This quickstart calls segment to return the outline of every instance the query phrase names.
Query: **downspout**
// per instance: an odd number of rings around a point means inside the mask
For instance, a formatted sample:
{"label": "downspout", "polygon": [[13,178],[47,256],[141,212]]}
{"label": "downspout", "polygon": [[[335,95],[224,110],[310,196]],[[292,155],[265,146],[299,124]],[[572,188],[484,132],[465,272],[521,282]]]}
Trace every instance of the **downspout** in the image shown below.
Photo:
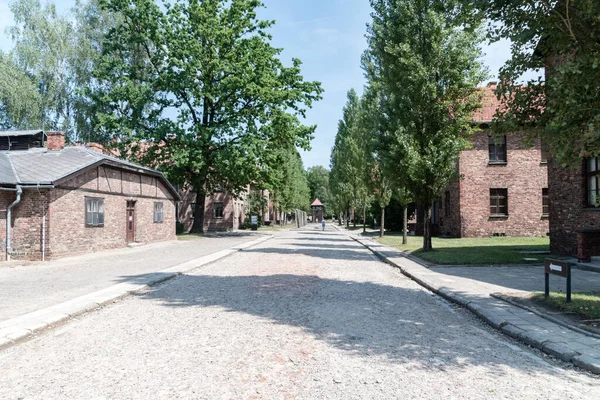
{"label": "downspout", "polygon": [[16,198],[14,202],[10,204],[7,208],[6,225],[6,261],[10,261],[11,245],[11,228],[12,212],[12,208],[18,204],[21,199],[22,189],[20,185],[16,185]]}

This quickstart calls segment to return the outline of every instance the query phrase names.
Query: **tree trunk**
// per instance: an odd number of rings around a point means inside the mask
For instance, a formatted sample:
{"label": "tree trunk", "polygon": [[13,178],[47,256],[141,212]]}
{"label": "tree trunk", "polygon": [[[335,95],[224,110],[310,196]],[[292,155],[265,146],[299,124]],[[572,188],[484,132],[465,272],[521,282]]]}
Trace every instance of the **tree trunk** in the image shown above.
{"label": "tree trunk", "polygon": [[363,208],[363,233],[367,232],[366,231],[366,205],[364,205]]}
{"label": "tree trunk", "polygon": [[424,226],[423,249],[423,251],[428,251],[432,250],[432,236],[431,227],[432,219],[431,221],[432,211],[432,205],[428,205],[428,206],[425,210]]}
{"label": "tree trunk", "polygon": [[385,226],[384,228],[385,222],[385,207],[382,207],[381,210],[380,230],[380,237],[384,237],[385,233]]}
{"label": "tree trunk", "polygon": [[350,224],[350,209],[348,205],[346,216],[346,227],[349,228]]}
{"label": "tree trunk", "polygon": [[196,203],[194,215],[194,219],[192,227],[189,233],[204,233],[204,226],[205,208],[206,196],[203,192],[197,191],[196,194]]}
{"label": "tree trunk", "polygon": [[343,226],[342,220],[343,218],[343,212],[340,212],[339,215],[339,219],[338,224],[339,226]]}
{"label": "tree trunk", "polygon": [[408,232],[408,205],[404,205],[403,208],[403,244],[407,244]]}
{"label": "tree trunk", "polygon": [[353,228],[356,228],[357,223],[356,218],[357,220],[356,215],[356,210],[354,207],[352,210]]}

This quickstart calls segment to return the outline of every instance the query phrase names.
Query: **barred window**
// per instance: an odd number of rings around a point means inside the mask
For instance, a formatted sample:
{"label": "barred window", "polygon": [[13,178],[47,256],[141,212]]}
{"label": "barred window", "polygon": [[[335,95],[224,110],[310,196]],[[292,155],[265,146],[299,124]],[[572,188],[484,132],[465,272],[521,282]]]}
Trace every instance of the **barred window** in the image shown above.
{"label": "barred window", "polygon": [[86,226],[97,227],[104,226],[104,199],[100,198],[96,198],[86,197],[85,200],[85,220]]}
{"label": "barred window", "polygon": [[600,200],[599,180],[600,174],[600,164],[599,162],[600,158],[591,158],[586,161],[586,173],[587,195],[587,205],[591,207],[598,207],[598,203]]}
{"label": "barred window", "polygon": [[503,163],[507,162],[506,143],[506,136],[499,137],[495,137],[490,135],[488,139],[489,141],[489,163]]}
{"label": "barred window", "polygon": [[548,188],[544,188],[543,190],[542,188],[542,212],[543,216],[548,216],[549,214],[549,197]]}
{"label": "barred window", "polygon": [[507,189],[490,189],[490,216],[508,216],[507,207]]}
{"label": "barred window", "polygon": [[215,202],[214,205],[214,212],[215,218],[223,218],[224,214],[224,206],[223,202]]}
{"label": "barred window", "polygon": [[164,219],[163,216],[163,203],[161,202],[155,202],[154,205],[154,223],[162,223]]}

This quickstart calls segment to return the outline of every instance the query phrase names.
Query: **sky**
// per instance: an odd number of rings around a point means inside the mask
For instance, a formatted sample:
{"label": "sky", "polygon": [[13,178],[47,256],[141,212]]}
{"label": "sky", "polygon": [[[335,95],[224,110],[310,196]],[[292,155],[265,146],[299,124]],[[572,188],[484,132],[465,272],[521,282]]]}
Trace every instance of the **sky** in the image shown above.
{"label": "sky", "polygon": [[[282,57],[283,62],[289,64],[292,58],[299,58],[303,63],[302,71],[305,79],[311,81],[315,80],[321,82],[324,90],[323,99],[312,106],[304,123],[308,125],[317,125],[316,131],[311,150],[301,152],[305,167],[320,165],[329,167],[331,147],[333,147],[338,121],[341,117],[348,90],[354,88],[360,95],[364,84],[364,77],[360,65],[361,55],[366,48],[366,25],[370,19],[370,11],[369,0],[263,0],[266,8],[259,10],[259,18],[277,21],[271,31],[275,47],[283,48]],[[482,43],[485,55],[483,60],[489,69],[491,76],[490,80],[495,80],[499,69],[510,56],[510,43],[503,41],[491,45]],[[6,28],[14,23],[8,5],[11,0],[0,0],[0,49],[7,51],[12,47],[11,41],[4,33]],[[55,0],[59,13],[65,12],[74,5],[75,0]]]}

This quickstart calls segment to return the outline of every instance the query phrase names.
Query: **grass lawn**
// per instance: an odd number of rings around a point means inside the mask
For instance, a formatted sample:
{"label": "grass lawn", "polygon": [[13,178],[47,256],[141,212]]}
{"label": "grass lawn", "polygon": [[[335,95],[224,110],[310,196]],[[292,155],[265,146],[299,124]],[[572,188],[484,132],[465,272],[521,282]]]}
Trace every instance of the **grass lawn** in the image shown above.
{"label": "grass lawn", "polygon": [[566,303],[566,293],[550,293],[550,296],[546,299],[543,293],[536,293],[533,295],[533,299],[543,303],[548,306],[564,311],[576,313],[583,318],[589,320],[596,320],[600,319],[600,292],[589,292],[585,293],[572,293],[572,303]]}
{"label": "grass lawn", "polygon": [[194,240],[204,238],[204,234],[196,234],[184,233],[186,234],[181,234],[177,235],[177,239],[180,240]]}
{"label": "grass lawn", "polygon": [[[549,251],[549,238],[524,238],[502,237],[480,238],[464,238],[452,239],[432,238],[433,251],[427,252],[421,252],[423,237],[409,236],[407,245],[402,245],[402,235],[389,235],[382,238],[375,238],[384,245],[392,246],[436,264],[454,265],[473,264],[542,264],[546,255],[542,254],[528,254],[520,252],[533,251]],[[524,260],[530,258],[536,260]]]}

